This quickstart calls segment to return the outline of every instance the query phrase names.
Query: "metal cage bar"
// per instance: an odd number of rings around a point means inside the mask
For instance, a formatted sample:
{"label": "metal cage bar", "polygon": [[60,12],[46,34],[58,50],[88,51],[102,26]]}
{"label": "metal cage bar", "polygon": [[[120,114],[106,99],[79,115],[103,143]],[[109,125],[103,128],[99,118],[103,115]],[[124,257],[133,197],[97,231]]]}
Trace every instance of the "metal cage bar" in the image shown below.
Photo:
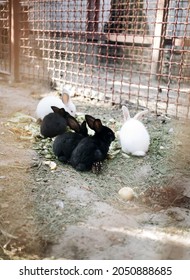
{"label": "metal cage bar", "polygon": [[[190,50],[189,0],[169,0],[50,0],[16,0],[4,1],[11,7],[12,15],[12,25],[11,32],[16,32],[15,38],[11,34],[13,42],[19,35],[19,54],[16,58],[18,46],[11,51],[11,70],[13,77],[19,73],[21,79],[31,79],[32,81],[49,80],[58,87],[64,85],[70,88],[73,94],[117,104],[131,102],[139,106],[145,106],[158,113],[162,112],[179,117],[189,117]],[[12,29],[13,21],[18,21],[19,33]],[[1,63],[0,70],[4,71]],[[3,36],[1,31],[0,35],[2,40]]]}
{"label": "metal cage bar", "polygon": [[10,69],[10,8],[9,1],[0,1],[0,73],[8,75],[10,75],[11,70]]}

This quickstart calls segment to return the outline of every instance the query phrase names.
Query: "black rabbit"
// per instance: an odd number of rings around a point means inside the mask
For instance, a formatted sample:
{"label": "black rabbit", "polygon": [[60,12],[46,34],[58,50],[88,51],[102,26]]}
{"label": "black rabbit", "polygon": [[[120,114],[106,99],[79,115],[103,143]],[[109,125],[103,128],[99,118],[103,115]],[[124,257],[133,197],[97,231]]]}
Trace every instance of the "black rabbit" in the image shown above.
{"label": "black rabbit", "polygon": [[89,115],[85,115],[85,118],[88,125],[91,129],[95,131],[95,134],[92,136],[88,136],[82,139],[74,150],[71,156],[70,161],[71,164],[76,170],[81,171],[86,171],[91,170],[94,165],[96,165],[96,163],[104,161],[106,158],[111,142],[115,140],[115,136],[113,131],[109,128],[105,126],[103,126],[101,121],[100,119],[96,119],[93,117]]}
{"label": "black rabbit", "polygon": [[88,135],[88,131],[86,125],[86,121],[85,121],[80,125],[77,120],[73,117],[72,116],[68,116],[67,121],[68,126],[73,130],[76,132],[73,132],[69,131],[57,136],[54,141],[53,144],[53,150],[54,154],[58,157],[58,160],[64,163],[68,162],[73,151],[78,144],[82,139]]}
{"label": "black rabbit", "polygon": [[63,133],[64,132],[66,131],[67,127],[67,117],[71,115],[67,112],[66,112],[64,108],[59,109],[58,107],[52,106],[51,107],[53,111],[54,112],[50,113],[44,117],[41,123],[40,128],[40,132],[45,138],[49,137],[51,138]]}

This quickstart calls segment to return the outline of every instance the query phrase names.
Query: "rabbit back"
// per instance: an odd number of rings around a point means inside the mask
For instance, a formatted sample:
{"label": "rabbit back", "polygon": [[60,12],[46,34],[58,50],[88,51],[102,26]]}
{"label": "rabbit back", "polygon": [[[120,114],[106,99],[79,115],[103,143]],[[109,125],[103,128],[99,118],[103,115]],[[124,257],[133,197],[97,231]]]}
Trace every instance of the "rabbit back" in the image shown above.
{"label": "rabbit back", "polygon": [[49,137],[51,138],[63,133],[64,132],[66,131],[67,127],[67,123],[66,119],[61,116],[57,113],[52,112],[54,113],[49,113],[49,114],[45,116],[41,123],[40,128],[40,132],[45,138]]}
{"label": "rabbit back", "polygon": [[82,139],[80,142],[73,151],[70,160],[71,165],[77,170],[80,171],[87,171],[91,169],[94,162],[103,161],[106,157],[106,153],[103,152],[97,142],[93,137],[89,136],[87,137]]}
{"label": "rabbit back", "polygon": [[123,152],[131,154],[137,156],[144,156],[148,150],[150,142],[150,137],[148,132],[146,128],[143,124],[143,123],[135,119],[130,119],[124,123],[119,132],[119,138],[121,146]]}
{"label": "rabbit back", "polygon": [[66,111],[67,109],[66,107],[60,98],[52,95],[53,96],[47,96],[41,99],[38,104],[36,110],[36,114],[37,118],[43,120],[44,117],[50,113],[54,112],[53,111],[51,107],[51,106],[55,106],[59,108],[64,108]]}
{"label": "rabbit back", "polygon": [[73,151],[83,137],[81,134],[79,134],[72,132],[66,132],[56,137],[53,143],[53,150],[54,154],[58,157],[58,160],[64,163],[67,163],[69,160]]}
{"label": "rabbit back", "polygon": [[115,140],[115,135],[113,131],[108,127],[102,125],[102,123],[100,119],[96,119],[93,117],[89,115],[85,115],[85,119],[89,127],[90,128],[96,132],[93,136],[88,136],[82,139],[74,150],[71,156],[70,162],[73,167],[77,170],[82,171],[86,171],[91,170],[93,165],[99,162],[101,162],[106,158],[111,142]]}

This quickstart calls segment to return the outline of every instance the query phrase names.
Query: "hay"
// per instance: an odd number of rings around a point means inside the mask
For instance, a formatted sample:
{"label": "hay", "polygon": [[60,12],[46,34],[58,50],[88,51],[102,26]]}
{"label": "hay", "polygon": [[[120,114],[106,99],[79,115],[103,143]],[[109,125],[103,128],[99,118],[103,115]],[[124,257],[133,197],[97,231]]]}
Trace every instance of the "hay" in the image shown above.
{"label": "hay", "polygon": [[[81,173],[74,170],[71,166],[63,165],[57,160],[52,151],[52,139],[44,139],[39,136],[39,126],[34,120],[30,126],[24,122],[18,123],[22,135],[23,130],[30,131],[33,143],[33,147],[38,155],[31,169],[36,184],[33,190],[33,200],[35,207],[34,215],[39,229],[38,235],[46,242],[54,242],[65,229],[66,225],[79,223],[83,222],[91,213],[90,201],[87,198],[75,200],[69,197],[71,189],[76,189],[76,194],[80,195],[83,190],[88,190],[89,196],[95,195],[100,201],[104,201],[115,206],[120,209],[124,209],[129,206],[128,202],[123,203],[118,195],[118,191],[123,187],[129,187],[133,189],[137,195],[137,199],[135,203],[143,203],[142,196],[149,191],[154,190],[154,192],[167,185],[175,179],[178,173],[182,173],[188,170],[186,159],[176,163],[175,155],[178,153],[178,157],[184,153],[180,148],[179,130],[182,131],[183,124],[175,120],[170,119],[164,116],[157,117],[151,114],[143,121],[148,129],[151,139],[150,149],[147,155],[142,158],[135,157],[128,155],[122,153],[120,147],[118,140],[112,143],[109,153],[109,158],[103,164],[102,172],[98,175],[90,172]],[[122,117],[121,110],[113,107],[111,108],[90,106],[89,104],[83,105],[79,103],[77,108],[81,111],[95,116],[103,120],[103,123],[109,125],[116,133],[122,124]],[[48,160],[55,162],[57,166],[56,170],[51,170],[49,166],[43,163]],[[9,129],[14,126],[18,127],[15,122],[9,122]],[[81,114],[79,120],[82,121],[83,117]],[[136,112],[132,110],[132,115]],[[159,205],[159,200],[155,202]],[[152,207],[151,202],[148,206]],[[131,203],[130,207],[134,207]],[[165,203],[164,207],[168,207]]]}

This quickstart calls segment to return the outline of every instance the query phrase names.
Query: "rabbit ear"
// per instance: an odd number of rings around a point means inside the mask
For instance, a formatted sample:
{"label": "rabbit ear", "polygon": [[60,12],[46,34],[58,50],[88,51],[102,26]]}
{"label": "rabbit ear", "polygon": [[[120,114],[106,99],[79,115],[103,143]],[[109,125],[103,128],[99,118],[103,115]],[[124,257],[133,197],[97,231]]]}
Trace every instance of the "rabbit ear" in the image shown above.
{"label": "rabbit ear", "polygon": [[102,124],[100,119],[96,119],[94,122],[94,128],[95,132],[99,132],[97,133],[101,132],[102,128]]}
{"label": "rabbit ear", "polygon": [[85,118],[87,123],[90,128],[94,130],[94,124],[95,118],[89,115],[85,115]]}
{"label": "rabbit ear", "polygon": [[134,119],[140,120],[150,111],[146,110],[144,111],[142,111],[138,113],[134,116]]}
{"label": "rabbit ear", "polygon": [[67,117],[71,115],[63,108],[60,108],[59,110],[59,114],[64,117]]}
{"label": "rabbit ear", "polygon": [[86,121],[83,121],[81,125],[81,132],[85,135],[89,134],[88,133],[87,126],[86,125]]}
{"label": "rabbit ear", "polygon": [[63,92],[62,96],[62,100],[64,104],[67,104],[69,101],[70,97],[68,93],[64,92]]}
{"label": "rabbit ear", "polygon": [[51,106],[52,109],[54,113],[56,113],[65,118],[69,116],[71,115],[67,112],[66,112],[64,108],[59,108],[55,106]]}
{"label": "rabbit ear", "polygon": [[60,113],[60,109],[59,108],[55,106],[51,106],[51,110],[52,108],[53,112],[58,113]]}
{"label": "rabbit ear", "polygon": [[124,121],[126,121],[130,119],[130,115],[129,111],[127,107],[123,105],[122,108],[123,113]]}
{"label": "rabbit ear", "polygon": [[72,116],[68,116],[67,118],[67,122],[70,128],[76,132],[79,133],[80,131],[80,125],[77,120],[73,117]]}

